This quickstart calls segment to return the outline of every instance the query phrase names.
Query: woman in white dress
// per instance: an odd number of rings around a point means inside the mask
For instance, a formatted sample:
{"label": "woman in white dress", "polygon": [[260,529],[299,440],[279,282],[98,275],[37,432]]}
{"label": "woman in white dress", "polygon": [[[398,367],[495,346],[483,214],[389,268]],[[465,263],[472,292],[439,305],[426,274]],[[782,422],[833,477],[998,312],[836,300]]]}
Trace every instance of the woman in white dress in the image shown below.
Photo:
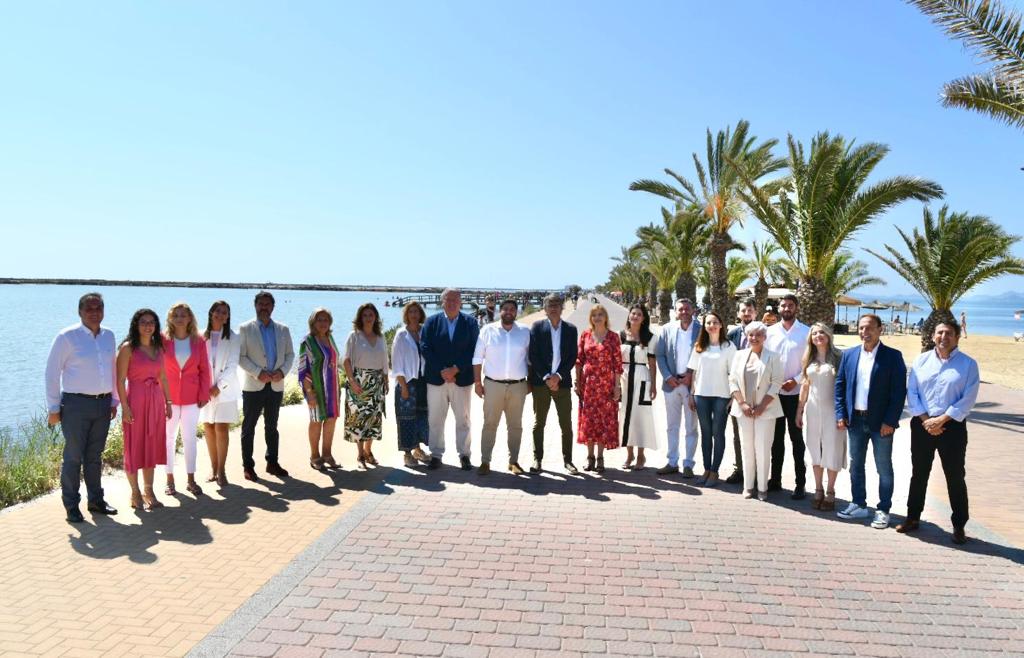
{"label": "woman in white dress", "polygon": [[770,451],[774,436],[775,420],[783,415],[781,404],[778,399],[779,392],[783,379],[783,368],[779,355],[764,348],[767,328],[762,322],[753,321],[744,328],[750,347],[737,352],[730,367],[729,379],[733,402],[730,414],[736,417],[741,440],[745,498],[752,498],[756,484],[758,498],[763,501],[767,500],[767,486],[770,469]]}
{"label": "woman in white dress", "polygon": [[208,311],[208,322],[204,335],[210,367],[211,386],[210,391],[210,402],[200,410],[200,417],[210,457],[212,473],[207,482],[216,482],[221,489],[228,484],[225,472],[230,426],[239,421],[238,400],[240,396],[240,386],[237,374],[240,349],[239,335],[230,328],[230,305],[225,301],[215,301]]}
{"label": "woman in white dress", "polygon": [[[846,431],[836,428],[835,413],[835,380],[842,354],[833,344],[833,333],[824,323],[815,323],[810,330],[803,360],[803,376],[796,419],[798,427],[804,428],[804,437],[811,461],[816,485],[812,506],[816,509],[833,510],[835,505],[835,481],[839,471],[846,467]],[[823,488],[823,471],[827,471],[827,493]]]}
{"label": "woman in white dress", "polygon": [[644,306],[637,304],[630,307],[626,328],[620,335],[623,370],[621,381],[622,399],[619,410],[619,422],[622,445],[626,447],[627,455],[623,469],[642,470],[646,461],[645,449],[657,449],[658,445],[654,425],[652,404],[657,392],[656,381],[656,360],[651,344],[653,337],[650,327],[650,316]]}
{"label": "woman in white dress", "polygon": [[730,398],[729,374],[736,347],[725,337],[725,327],[719,315],[712,311],[705,315],[699,336],[689,359],[688,370],[693,373],[691,383],[690,408],[697,412],[700,429],[704,472],[699,483],[709,487],[715,487],[719,480],[718,472],[724,455],[726,440],[725,434]]}

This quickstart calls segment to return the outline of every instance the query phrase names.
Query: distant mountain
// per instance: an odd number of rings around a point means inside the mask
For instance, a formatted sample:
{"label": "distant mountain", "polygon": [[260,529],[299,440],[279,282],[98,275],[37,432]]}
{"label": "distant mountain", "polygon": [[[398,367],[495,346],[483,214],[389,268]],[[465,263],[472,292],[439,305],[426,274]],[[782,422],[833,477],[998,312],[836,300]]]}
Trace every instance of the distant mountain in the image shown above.
{"label": "distant mountain", "polygon": [[1024,292],[1018,291],[1007,291],[1000,294],[990,295],[981,295],[971,298],[971,301],[977,301],[989,303],[993,303],[1019,305],[1024,305]]}

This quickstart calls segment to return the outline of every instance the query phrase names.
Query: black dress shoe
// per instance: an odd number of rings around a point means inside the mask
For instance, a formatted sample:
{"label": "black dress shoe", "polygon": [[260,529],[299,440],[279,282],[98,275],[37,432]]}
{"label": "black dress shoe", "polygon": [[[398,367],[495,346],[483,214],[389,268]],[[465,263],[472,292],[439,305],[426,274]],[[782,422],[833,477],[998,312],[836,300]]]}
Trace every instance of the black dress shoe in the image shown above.
{"label": "black dress shoe", "polygon": [[738,470],[734,470],[728,477],[725,481],[728,484],[742,484],[743,480],[743,476],[742,472]]}
{"label": "black dress shoe", "polygon": [[472,469],[473,467],[469,456],[460,456],[460,461],[461,469],[467,471]]}
{"label": "black dress shoe", "polygon": [[776,481],[769,480],[767,488],[767,492],[780,491],[782,488],[781,483]]}
{"label": "black dress shoe", "polygon": [[540,473],[542,470],[541,460],[537,459],[534,459],[529,469],[529,473]]}
{"label": "black dress shoe", "polygon": [[579,475],[579,471],[572,462],[566,462],[564,465],[566,472],[571,475]]}
{"label": "black dress shoe", "polygon": [[968,540],[964,528],[955,528],[952,534],[951,540],[955,544],[960,545],[965,544]]}
{"label": "black dress shoe", "polygon": [[71,523],[81,523],[85,520],[83,515],[77,507],[67,508],[66,520]]}
{"label": "black dress shoe", "polygon": [[102,500],[97,503],[89,503],[87,506],[88,511],[101,514],[109,515],[113,515],[117,514],[117,510]]}
{"label": "black dress shoe", "polygon": [[258,477],[254,469],[246,468],[244,471],[244,479],[255,482],[258,481]]}
{"label": "black dress shoe", "polygon": [[427,467],[430,470],[434,470],[439,469],[442,464],[442,460],[437,457],[431,457]]}
{"label": "black dress shoe", "polygon": [[791,500],[803,500],[806,496],[805,490],[802,486],[796,488],[790,496]]}
{"label": "black dress shoe", "polygon": [[266,469],[268,474],[273,475],[280,478],[287,478],[289,475],[288,471],[286,470],[277,463],[268,463]]}
{"label": "black dress shoe", "polygon": [[903,523],[899,524],[895,527],[896,532],[902,534],[911,533],[919,529],[919,520],[915,519],[906,519]]}

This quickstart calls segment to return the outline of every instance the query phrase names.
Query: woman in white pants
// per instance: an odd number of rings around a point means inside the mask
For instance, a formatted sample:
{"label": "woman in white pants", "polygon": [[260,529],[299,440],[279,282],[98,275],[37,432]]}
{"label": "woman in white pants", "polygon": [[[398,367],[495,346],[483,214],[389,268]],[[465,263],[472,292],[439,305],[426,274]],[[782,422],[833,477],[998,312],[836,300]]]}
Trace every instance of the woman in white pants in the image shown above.
{"label": "woman in white pants", "polygon": [[215,301],[209,309],[207,327],[204,334],[211,371],[210,402],[200,410],[200,416],[211,462],[212,472],[207,482],[216,482],[221,489],[228,484],[225,469],[228,446],[230,425],[239,421],[238,402],[240,395],[240,386],[237,373],[240,349],[239,335],[230,329],[230,305],[225,301]]}
{"label": "woman in white pants", "polygon": [[187,304],[180,302],[171,306],[167,315],[167,334],[164,338],[164,364],[171,397],[171,416],[166,425],[167,455],[165,468],[167,480],[165,495],[176,495],[174,476],[174,463],[177,434],[180,427],[185,457],[188,483],[186,490],[197,497],[203,492],[195,480],[197,444],[197,432],[200,409],[209,402],[211,385],[210,368],[205,342],[198,333],[195,316]]}
{"label": "woman in white pants", "polygon": [[741,440],[745,498],[752,498],[756,484],[759,500],[767,500],[767,488],[770,471],[770,455],[774,434],[775,420],[784,414],[777,396],[783,380],[783,369],[779,355],[764,348],[767,327],[763,323],[755,321],[747,325],[744,330],[750,346],[736,353],[729,373],[730,389],[733,400],[731,413],[737,420]]}

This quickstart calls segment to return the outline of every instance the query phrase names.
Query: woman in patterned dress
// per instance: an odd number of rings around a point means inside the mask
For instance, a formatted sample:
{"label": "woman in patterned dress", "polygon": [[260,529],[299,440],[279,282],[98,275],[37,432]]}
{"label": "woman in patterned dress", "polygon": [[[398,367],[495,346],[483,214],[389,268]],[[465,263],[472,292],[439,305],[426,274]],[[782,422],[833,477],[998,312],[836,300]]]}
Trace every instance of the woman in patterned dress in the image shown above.
{"label": "woman in patterned dress", "polygon": [[623,370],[622,365],[621,344],[618,336],[608,328],[608,313],[601,304],[594,305],[589,314],[590,328],[582,333],[578,340],[578,356],[575,367],[576,373],[576,391],[579,398],[578,427],[578,443],[587,445],[588,459],[586,471],[604,472],[603,453],[605,449],[615,449],[619,444],[618,402],[621,396],[620,376]]}
{"label": "woman in patterned dress", "polygon": [[428,414],[426,394],[426,380],[424,376],[424,364],[420,351],[420,331],[426,316],[424,309],[418,302],[412,301],[405,305],[402,314],[404,326],[395,333],[392,350],[392,376],[396,379],[395,410],[399,449],[404,452],[404,465],[408,467],[414,466],[419,462],[429,462],[430,458],[420,447],[428,444]]}
{"label": "woman in patterned dress", "polygon": [[338,349],[332,334],[333,316],[326,308],[315,308],[308,320],[309,334],[300,342],[298,368],[298,376],[309,410],[308,436],[311,450],[310,465],[313,469],[338,468],[332,453],[332,447],[336,421],[340,414],[340,385],[338,377]]}
{"label": "woman in patterned dress", "polygon": [[382,332],[379,312],[371,302],[360,306],[353,321],[353,330],[347,338],[343,355],[343,363],[347,377],[348,392],[346,396],[345,429],[345,440],[357,443],[358,448],[357,463],[364,470],[368,464],[376,466],[378,462],[372,453],[372,441],[382,439],[382,421],[386,395],[388,391],[388,354],[386,342]]}
{"label": "woman in patterned dress", "polygon": [[[132,316],[128,336],[119,349],[116,360],[117,391],[122,404],[122,425],[124,441],[124,469],[131,488],[131,508],[136,509],[144,508],[151,510],[163,506],[153,492],[154,470],[157,465],[166,463],[166,422],[171,416],[171,397],[164,369],[163,343],[160,333],[160,324],[156,313],[149,309],[140,309]],[[143,474],[144,492],[139,490],[138,470]]]}
{"label": "woman in patterned dress", "polygon": [[[653,404],[657,392],[656,379],[657,365],[651,343],[654,337],[650,329],[650,317],[645,307],[638,303],[630,307],[625,330],[620,334],[622,358],[624,371],[622,377],[623,403],[620,408],[619,416],[622,445],[626,447],[627,455],[623,468],[627,470],[643,470],[646,461],[645,448],[657,449],[658,442],[654,427]],[[634,464],[634,448],[636,452],[636,460]]]}

